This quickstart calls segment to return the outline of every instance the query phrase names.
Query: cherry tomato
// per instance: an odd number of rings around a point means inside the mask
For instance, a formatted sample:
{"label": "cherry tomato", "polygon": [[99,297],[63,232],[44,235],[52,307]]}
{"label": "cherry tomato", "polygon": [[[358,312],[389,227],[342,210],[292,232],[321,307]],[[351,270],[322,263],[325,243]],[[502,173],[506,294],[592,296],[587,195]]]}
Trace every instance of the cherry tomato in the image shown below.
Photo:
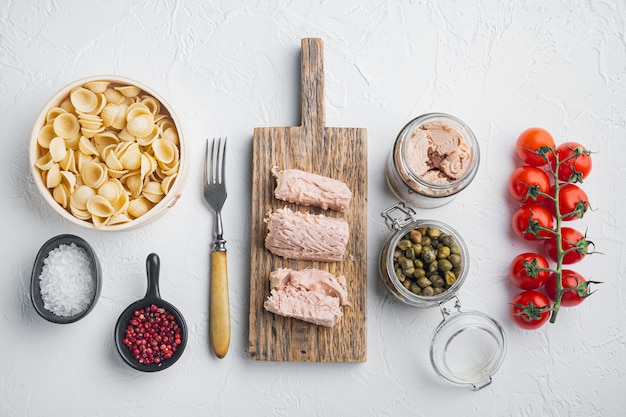
{"label": "cherry tomato", "polygon": [[515,233],[519,236],[526,240],[542,240],[553,236],[552,231],[544,229],[552,229],[553,225],[553,217],[549,210],[544,206],[537,204],[529,204],[521,207],[513,214],[512,221],[512,226]]}
{"label": "cherry tomato", "polygon": [[526,290],[531,290],[541,288],[546,282],[550,275],[549,265],[547,260],[539,254],[527,252],[520,254],[514,258],[509,267],[509,276],[512,283],[519,288]]}
{"label": "cherry tomato", "polygon": [[[585,278],[577,272],[563,268],[561,281],[563,288],[567,290],[562,293],[560,305],[566,307],[575,306],[583,302],[588,292],[588,287]],[[556,286],[557,280],[556,273],[552,272],[545,285],[545,290],[548,297],[552,300],[556,300],[556,295],[557,291]]]}
{"label": "cherry tomato", "polygon": [[[593,242],[588,241],[582,233],[575,229],[568,227],[561,227],[561,244],[564,252],[562,264],[572,264],[581,261],[588,253],[588,246]],[[557,241],[556,236],[553,236],[544,242],[545,248],[548,254],[548,257],[557,263]]]}
{"label": "cherry tomato", "polygon": [[[587,194],[578,186],[574,184],[564,184],[559,191],[559,211],[562,216],[562,220],[568,221],[582,218],[589,208],[589,204]],[[546,200],[546,205],[554,216],[556,216],[556,212],[554,202]],[[553,196],[555,194],[554,187],[552,187],[550,192]]]}
{"label": "cherry tomato", "polygon": [[539,202],[545,200],[545,196],[538,193],[550,194],[550,181],[547,174],[542,170],[538,168],[530,166],[522,166],[515,169],[512,173],[509,179],[509,192],[517,201],[524,202]]}
{"label": "cherry tomato", "polygon": [[[588,150],[577,142],[565,142],[557,147],[555,152],[560,162],[558,173],[558,177],[560,181],[580,182],[587,177],[592,167],[592,161]],[[556,170],[556,159],[551,159],[552,170]]]}
{"label": "cherry tomato", "polygon": [[553,151],[555,147],[555,141],[549,132],[541,128],[534,127],[525,130],[521,133],[516,142],[516,151],[519,158],[527,164],[538,167],[545,165],[553,159]]}
{"label": "cherry tomato", "polygon": [[514,297],[510,304],[509,313],[515,324],[524,329],[532,330],[540,327],[548,321],[550,314],[550,300],[543,294],[534,290],[529,290],[521,293]]}

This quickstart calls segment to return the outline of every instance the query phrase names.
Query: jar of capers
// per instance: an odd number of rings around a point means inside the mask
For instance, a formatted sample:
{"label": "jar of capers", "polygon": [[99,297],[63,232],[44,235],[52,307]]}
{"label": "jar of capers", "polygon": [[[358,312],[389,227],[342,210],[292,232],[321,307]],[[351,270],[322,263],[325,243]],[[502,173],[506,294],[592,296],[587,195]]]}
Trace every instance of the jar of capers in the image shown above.
{"label": "jar of capers", "polygon": [[[400,300],[408,304],[425,307],[435,305],[453,296],[464,281],[467,275],[469,258],[466,246],[459,234],[450,226],[435,220],[416,220],[414,211],[401,203],[382,213],[389,227],[395,232],[386,242],[381,252],[380,265],[381,277],[390,291]],[[396,216],[399,210],[401,217]]]}

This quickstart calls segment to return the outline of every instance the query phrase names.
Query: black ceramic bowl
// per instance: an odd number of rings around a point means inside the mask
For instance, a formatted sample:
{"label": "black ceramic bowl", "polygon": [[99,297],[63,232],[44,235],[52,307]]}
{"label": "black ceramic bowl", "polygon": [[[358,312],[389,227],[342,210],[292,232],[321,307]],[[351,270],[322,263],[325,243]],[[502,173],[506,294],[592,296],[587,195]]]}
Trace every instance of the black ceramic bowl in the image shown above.
{"label": "black ceramic bowl", "polygon": [[[145,297],[133,303],[126,308],[120,316],[115,327],[115,342],[119,353],[125,362],[132,367],[140,371],[147,372],[159,371],[167,368],[174,364],[181,356],[185,348],[187,340],[187,328],[185,320],[180,311],[174,306],[161,298],[159,287],[160,263],[159,256],[153,253],[147,256],[146,265],[148,284],[147,292]],[[136,310],[140,310],[153,304],[163,308],[173,315],[181,331],[181,344],[177,346],[177,350],[173,354],[171,358],[165,359],[159,363],[145,364],[141,363],[135,358],[130,350],[123,342],[126,336],[126,330]]]}
{"label": "black ceramic bowl", "polygon": [[[65,324],[75,322],[86,316],[94,307],[99,297],[101,289],[101,267],[97,256],[92,247],[83,239],[77,236],[68,234],[62,234],[54,237],[48,240],[40,249],[35,260],[31,276],[31,300],[34,307],[38,314],[45,319],[54,323]],[[48,257],[50,252],[63,244],[68,245],[73,243],[85,250],[90,260],[94,281],[95,279],[95,290],[87,308],[79,314],[71,316],[60,316],[45,308],[41,292],[40,277],[44,264],[44,260]]]}

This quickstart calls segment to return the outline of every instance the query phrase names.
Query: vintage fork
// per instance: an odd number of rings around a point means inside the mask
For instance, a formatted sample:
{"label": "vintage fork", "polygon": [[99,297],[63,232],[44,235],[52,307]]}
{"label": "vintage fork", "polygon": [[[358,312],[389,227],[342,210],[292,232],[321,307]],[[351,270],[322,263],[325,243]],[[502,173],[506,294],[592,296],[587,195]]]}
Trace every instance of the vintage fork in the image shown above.
{"label": "vintage fork", "polygon": [[209,152],[209,142],[207,138],[206,153],[204,163],[204,199],[215,213],[214,224],[214,239],[211,250],[210,259],[211,266],[210,273],[210,283],[209,328],[212,348],[217,357],[223,358],[229,349],[230,339],[230,317],[228,283],[226,242],[223,238],[223,229],[221,211],[227,196],[225,180],[225,161],[226,139],[213,139]]}

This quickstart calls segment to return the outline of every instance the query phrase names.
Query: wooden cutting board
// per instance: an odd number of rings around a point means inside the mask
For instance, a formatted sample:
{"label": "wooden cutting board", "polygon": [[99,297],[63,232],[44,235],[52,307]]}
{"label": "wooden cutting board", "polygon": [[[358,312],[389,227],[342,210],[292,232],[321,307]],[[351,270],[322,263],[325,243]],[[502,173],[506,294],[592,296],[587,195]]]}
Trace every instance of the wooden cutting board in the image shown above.
{"label": "wooden cutting board", "polygon": [[[361,362],[366,361],[367,229],[367,131],[362,128],[331,128],[325,126],[323,43],[322,39],[303,39],[301,57],[302,97],[302,121],[300,126],[255,128],[253,139],[253,178],[252,185],[249,356],[251,360],[286,361]],[[281,267],[294,269],[317,268],[326,270],[333,274],[346,276],[350,306],[343,307],[344,316],[335,327],[329,328],[275,315],[265,310],[262,305],[270,293],[269,272]],[[292,209],[342,218],[350,224],[350,237],[343,261],[332,263],[288,260],[270,253],[263,245],[267,232],[264,218],[269,209],[274,210],[286,206]],[[349,209],[344,213],[287,203],[273,198],[275,181],[270,172],[273,165],[282,169],[295,168],[344,181],[352,191],[353,195]]]}

